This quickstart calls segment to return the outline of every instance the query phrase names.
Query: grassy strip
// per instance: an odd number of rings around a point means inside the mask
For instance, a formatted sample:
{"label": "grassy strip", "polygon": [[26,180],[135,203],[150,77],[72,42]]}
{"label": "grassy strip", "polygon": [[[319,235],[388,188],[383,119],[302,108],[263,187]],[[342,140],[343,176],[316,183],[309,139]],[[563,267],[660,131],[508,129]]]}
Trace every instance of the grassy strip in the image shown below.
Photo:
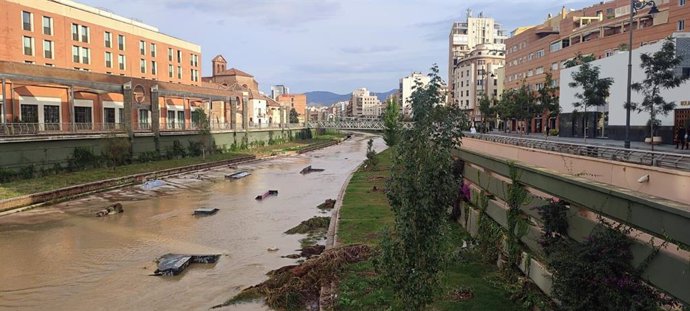
{"label": "grassy strip", "polygon": [[200,157],[195,157],[158,161],[143,163],[138,163],[111,168],[99,168],[61,174],[44,176],[36,178],[21,180],[0,184],[0,199],[7,199],[29,194],[49,191],[71,186],[92,182],[131,175],[152,172],[186,166],[211,162],[234,159],[249,154],[253,154],[259,156],[266,156],[275,154],[286,151],[300,150],[314,144],[323,143],[323,139],[317,139],[310,141],[294,141],[281,144],[269,145],[253,148],[242,153],[229,153],[208,155],[204,158]]}
{"label": "grassy strip", "polygon": [[[385,226],[393,224],[393,215],[384,192],[385,180],[389,175],[391,163],[390,149],[378,155],[380,161],[378,167],[372,170],[359,170],[353,176],[347,189],[340,212],[340,220],[338,232],[338,244],[360,243],[376,246],[380,238],[381,229]],[[444,275],[438,298],[431,308],[433,310],[524,310],[509,299],[510,294],[500,283],[500,273],[496,267],[483,263],[478,256],[468,255],[452,263]],[[386,310],[390,308],[393,294],[375,270],[373,260],[368,260],[345,267],[340,280],[337,310]],[[461,240],[470,238],[460,226],[454,226],[452,232],[454,241],[459,245]],[[472,293],[472,297],[461,302],[454,298],[453,291],[466,290]],[[373,191],[374,185],[379,190]]]}

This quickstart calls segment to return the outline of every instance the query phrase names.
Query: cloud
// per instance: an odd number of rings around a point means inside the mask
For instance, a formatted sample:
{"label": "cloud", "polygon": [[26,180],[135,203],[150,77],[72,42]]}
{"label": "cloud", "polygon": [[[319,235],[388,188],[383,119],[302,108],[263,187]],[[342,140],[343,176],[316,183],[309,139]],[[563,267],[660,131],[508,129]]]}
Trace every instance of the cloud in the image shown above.
{"label": "cloud", "polygon": [[347,47],[339,49],[344,53],[351,54],[370,54],[375,53],[390,52],[398,50],[399,48],[395,46],[372,46],[368,47]]}
{"label": "cloud", "polygon": [[243,0],[158,0],[168,9],[187,12],[192,11],[224,18],[238,18],[249,22],[248,26],[259,23],[263,26],[268,26],[280,28],[289,28],[313,21],[328,19],[333,17],[339,12],[341,5],[338,1],[332,0],[253,0],[249,1]]}

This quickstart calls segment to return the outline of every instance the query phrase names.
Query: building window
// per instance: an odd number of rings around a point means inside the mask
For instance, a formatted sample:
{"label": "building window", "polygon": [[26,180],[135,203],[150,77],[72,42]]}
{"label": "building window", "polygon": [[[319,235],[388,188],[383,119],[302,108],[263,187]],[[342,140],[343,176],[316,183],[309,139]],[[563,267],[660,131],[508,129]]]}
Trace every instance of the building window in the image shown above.
{"label": "building window", "polygon": [[33,45],[34,47],[34,40],[32,37],[24,36],[23,39],[23,49],[24,55],[31,56],[33,56],[34,50]]}
{"label": "building window", "polygon": [[182,52],[181,50],[177,50],[177,62],[180,63],[182,62]]}
{"label": "building window", "polygon": [[104,39],[105,47],[107,48],[111,48],[112,46],[112,33],[108,32],[105,32],[104,35]]}
{"label": "building window", "polygon": [[679,6],[684,6],[686,4],[686,0],[679,0]]}
{"label": "building window", "polygon": [[539,67],[535,69],[535,74],[542,74],[544,73],[544,69],[543,67]]}
{"label": "building window", "polygon": [[146,73],[146,61],[145,59],[141,59],[140,62],[140,72],[142,73]]}
{"label": "building window", "polygon": [[190,60],[190,65],[194,67],[198,67],[198,55],[192,54]]}
{"label": "building window", "polygon": [[22,24],[23,30],[28,31],[33,31],[33,14],[29,12],[25,11],[22,11]]}
{"label": "building window", "polygon": [[172,48],[168,48],[168,59],[171,63],[173,60],[173,50]]}
{"label": "building window", "polygon": [[37,123],[39,122],[38,117],[38,105],[28,105],[22,104],[20,108],[21,117],[21,121],[23,122],[30,123]]}
{"label": "building window", "polygon": [[141,129],[145,129],[148,128],[149,120],[149,111],[145,109],[139,109],[139,126]]}
{"label": "building window", "polygon": [[169,68],[168,66],[169,72],[168,72],[169,74],[169,78],[173,78],[174,74],[174,68],[172,64],[169,64]]}
{"label": "building window", "polygon": [[177,77],[178,79],[182,79],[182,68],[183,67],[179,66],[177,68],[177,73],[178,73]]}
{"label": "building window", "polygon": [[551,69],[552,71],[557,70],[558,70],[558,66],[559,67],[557,62],[553,62],[555,63],[552,63]]}
{"label": "building window", "polygon": [[156,45],[155,43],[151,43],[150,48],[151,53],[151,57],[156,57],[156,51],[157,53]]}
{"label": "building window", "polygon": [[82,24],[81,29],[81,41],[85,43],[87,43],[90,41],[89,28],[88,26],[83,26]]}
{"label": "building window", "polygon": [[561,41],[559,41],[551,43],[550,47],[550,51],[553,52],[559,51],[562,47],[562,45]]}
{"label": "building window", "polygon": [[80,62],[79,51],[80,53],[80,48],[77,46],[73,46],[72,49],[72,53],[73,61],[74,63],[78,63]]}
{"label": "building window", "polygon": [[118,55],[118,59],[119,67],[120,70],[125,70],[126,68],[126,57],[123,55]]}
{"label": "building window", "polygon": [[146,42],[144,41],[140,41],[139,45],[140,53],[143,56],[147,55],[146,54]]}
{"label": "building window", "polygon": [[118,35],[118,49],[122,51],[124,51],[126,47],[125,46],[125,36],[123,35]]}
{"label": "building window", "polygon": [[110,52],[105,52],[105,66],[108,68],[112,68],[112,53]]}
{"label": "building window", "polygon": [[85,64],[90,64],[90,51],[88,48],[82,47],[81,48],[81,53],[82,63]]}
{"label": "building window", "polygon": [[50,17],[44,16],[43,19],[43,34],[46,35],[53,35],[53,19]]}
{"label": "building window", "polygon": [[679,19],[678,24],[677,30],[679,31],[683,31],[685,29],[685,25],[684,20],[680,20]]}
{"label": "building window", "polygon": [[52,59],[53,57],[53,43],[52,41],[44,40],[43,43],[43,47],[44,57],[47,58]]}
{"label": "building window", "polygon": [[44,123],[53,125],[56,125],[60,123],[60,113],[59,115],[60,106],[46,105],[43,106],[44,110]]}
{"label": "building window", "polygon": [[74,107],[74,113],[75,123],[82,124],[88,124],[92,123],[92,108],[90,107]]}
{"label": "building window", "polygon": [[158,74],[157,73],[157,65],[156,61],[152,61],[151,64],[151,73],[154,75]]}
{"label": "building window", "polygon": [[79,26],[76,24],[72,24],[71,27],[72,40],[75,41],[79,41]]}
{"label": "building window", "polygon": [[528,61],[531,61],[534,57],[534,53],[530,53],[528,57]]}

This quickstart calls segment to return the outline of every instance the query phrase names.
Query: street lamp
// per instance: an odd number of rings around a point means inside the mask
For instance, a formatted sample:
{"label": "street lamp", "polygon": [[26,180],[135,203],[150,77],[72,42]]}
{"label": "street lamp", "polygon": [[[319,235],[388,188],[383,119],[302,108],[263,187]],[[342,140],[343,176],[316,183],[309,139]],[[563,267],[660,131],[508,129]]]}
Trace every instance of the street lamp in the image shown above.
{"label": "street lamp", "polygon": [[637,11],[651,5],[651,8],[648,14],[653,15],[660,12],[659,11],[654,1],[640,0],[631,0],[630,11],[629,36],[628,53],[629,51],[627,86],[626,115],[625,135],[624,148],[629,149],[630,147],[630,133],[631,95],[632,73],[632,56],[633,34],[633,19]]}

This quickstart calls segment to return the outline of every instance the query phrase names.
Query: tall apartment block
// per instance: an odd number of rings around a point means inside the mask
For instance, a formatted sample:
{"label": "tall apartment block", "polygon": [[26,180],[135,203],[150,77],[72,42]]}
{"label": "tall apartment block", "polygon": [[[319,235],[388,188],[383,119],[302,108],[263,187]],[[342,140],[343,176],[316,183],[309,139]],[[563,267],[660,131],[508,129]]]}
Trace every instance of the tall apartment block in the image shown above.
{"label": "tall apartment block", "polygon": [[[556,16],[550,16],[540,25],[517,28],[506,42],[506,48],[505,89],[517,88],[524,82],[534,90],[542,88],[546,72],[552,72],[557,85],[560,70],[564,68],[564,63],[580,54],[593,56],[598,60],[628,49],[629,29],[634,28],[633,49],[662,40],[675,32],[688,32],[690,28],[686,27],[685,23],[690,20],[690,7],[685,0],[655,0],[660,12],[653,15],[648,14],[649,7],[638,12],[630,26],[630,0],[611,0],[601,2],[585,8],[569,11],[564,7]],[[556,119],[544,120],[538,115],[528,126],[532,132],[541,132],[547,125],[551,128],[557,128]]]}
{"label": "tall apartment block", "polygon": [[400,97],[399,100],[399,104],[401,108],[402,115],[409,116],[413,114],[410,98],[414,90],[418,83],[424,86],[428,85],[430,82],[430,77],[419,72],[414,72],[409,75],[400,79],[399,84],[399,88],[398,93]]}
{"label": "tall apartment block", "polygon": [[457,67],[461,60],[465,58],[478,44],[494,44],[498,50],[504,49],[504,43],[507,38],[501,25],[492,18],[484,16],[481,12],[478,17],[473,17],[471,10],[467,9],[467,17],[465,21],[453,23],[449,36],[449,52],[448,75],[448,88],[450,104],[459,105],[459,88],[460,82],[455,79]]}
{"label": "tall apartment block", "polygon": [[348,116],[355,117],[362,117],[375,118],[381,115],[382,106],[380,101],[376,95],[371,93],[365,88],[360,88],[353,91],[348,107]]}
{"label": "tall apartment block", "polygon": [[286,94],[290,94],[289,88],[284,85],[272,85],[271,88],[271,97],[275,100],[277,100],[280,95]]}

